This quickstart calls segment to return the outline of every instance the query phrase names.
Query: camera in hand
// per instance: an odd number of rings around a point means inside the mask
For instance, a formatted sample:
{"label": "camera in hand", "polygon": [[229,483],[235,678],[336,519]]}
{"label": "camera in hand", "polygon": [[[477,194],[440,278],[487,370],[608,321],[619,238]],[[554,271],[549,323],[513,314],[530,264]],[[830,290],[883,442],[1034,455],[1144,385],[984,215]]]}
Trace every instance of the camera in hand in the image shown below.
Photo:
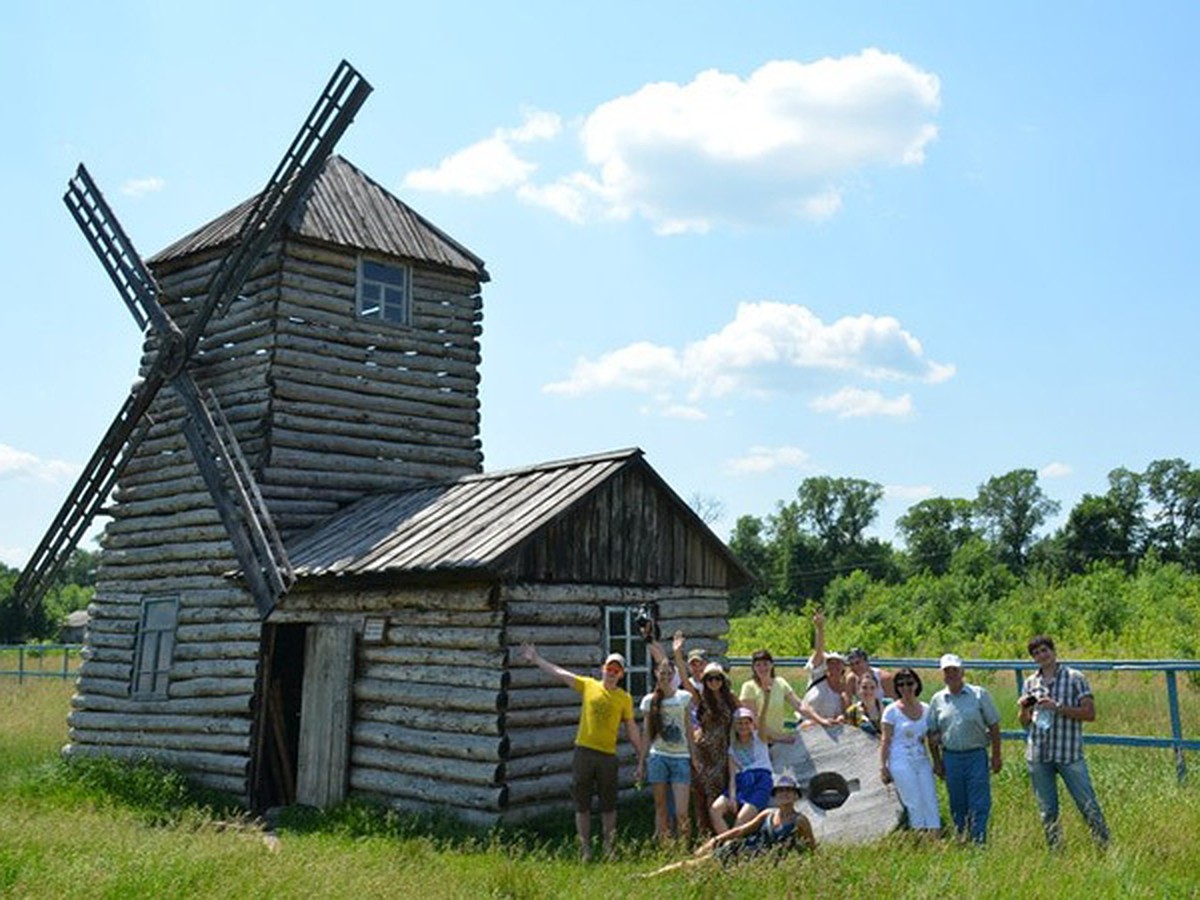
{"label": "camera in hand", "polygon": [[657,641],[661,639],[661,634],[657,619],[657,609],[654,603],[646,603],[636,609],[634,619],[634,624],[637,631],[646,642]]}

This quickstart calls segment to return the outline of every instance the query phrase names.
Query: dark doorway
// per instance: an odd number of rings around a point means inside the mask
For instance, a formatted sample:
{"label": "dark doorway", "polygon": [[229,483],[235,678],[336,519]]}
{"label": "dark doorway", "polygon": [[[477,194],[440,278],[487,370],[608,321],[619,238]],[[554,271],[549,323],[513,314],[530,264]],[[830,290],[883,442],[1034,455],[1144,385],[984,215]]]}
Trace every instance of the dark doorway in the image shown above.
{"label": "dark doorway", "polygon": [[291,624],[265,626],[263,640],[264,662],[257,722],[258,737],[251,798],[253,807],[260,811],[273,807],[290,805],[295,802],[297,766],[300,733],[301,703],[304,675],[306,626]]}

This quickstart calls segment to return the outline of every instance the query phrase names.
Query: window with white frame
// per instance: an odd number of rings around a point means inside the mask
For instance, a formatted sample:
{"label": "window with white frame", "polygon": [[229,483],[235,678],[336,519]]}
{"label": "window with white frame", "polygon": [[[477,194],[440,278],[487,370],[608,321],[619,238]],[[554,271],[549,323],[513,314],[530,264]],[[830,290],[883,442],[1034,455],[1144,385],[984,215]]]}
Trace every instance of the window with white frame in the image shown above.
{"label": "window with white frame", "polygon": [[166,697],[175,639],[179,600],[177,596],[143,598],[136,643],[130,695],[136,698],[152,699]]}
{"label": "window with white frame", "polygon": [[652,680],[650,676],[651,663],[648,646],[635,625],[637,606],[610,606],[605,608],[604,654],[615,652],[620,653],[626,658],[626,673],[623,686],[634,698],[635,708],[643,695],[649,691]]}
{"label": "window with white frame", "polygon": [[387,322],[396,325],[406,326],[411,324],[411,270],[405,265],[391,264],[360,257],[357,284],[357,310],[360,318]]}

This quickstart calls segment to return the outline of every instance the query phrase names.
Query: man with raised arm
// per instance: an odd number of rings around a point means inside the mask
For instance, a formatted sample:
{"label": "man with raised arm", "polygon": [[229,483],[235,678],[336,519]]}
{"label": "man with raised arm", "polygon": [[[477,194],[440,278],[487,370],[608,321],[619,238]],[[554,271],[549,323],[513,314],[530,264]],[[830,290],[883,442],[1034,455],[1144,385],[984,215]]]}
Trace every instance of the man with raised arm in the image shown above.
{"label": "man with raised arm", "polygon": [[[592,793],[598,794],[604,852],[611,856],[615,845],[619,769],[616,748],[620,725],[624,721],[628,738],[641,760],[642,754],[641,735],[633,715],[632,697],[619,686],[624,675],[625,661],[619,653],[610,653],[604,661],[601,679],[578,675],[541,658],[533,645],[527,643],[520,648],[523,658],[581,694],[581,709],[573,765],[573,793],[576,827],[581,847],[581,858],[587,862],[591,857],[591,829],[590,810]],[[639,760],[637,779],[642,779],[642,765]]]}

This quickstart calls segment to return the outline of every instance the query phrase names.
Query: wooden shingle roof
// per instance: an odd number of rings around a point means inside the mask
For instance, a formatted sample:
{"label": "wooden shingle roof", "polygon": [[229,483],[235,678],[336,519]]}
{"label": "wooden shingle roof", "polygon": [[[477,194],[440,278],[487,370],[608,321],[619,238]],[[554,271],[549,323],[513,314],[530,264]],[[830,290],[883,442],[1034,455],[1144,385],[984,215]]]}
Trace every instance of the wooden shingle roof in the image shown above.
{"label": "wooden shingle roof", "polygon": [[[333,155],[328,159],[309,192],[299,203],[289,218],[286,227],[292,234],[326,243],[382,253],[466,272],[484,281],[489,280],[484,261],[412,209],[341,156]],[[257,197],[251,197],[155,254],[148,262],[159,264],[224,246],[232,242]]]}
{"label": "wooden shingle roof", "polygon": [[749,577],[730,551],[644,460],[641,450],[630,449],[457,479],[361,499],[309,532],[288,541],[287,551],[299,580],[348,577],[416,579],[433,576],[512,579],[586,583],[736,587]]}

